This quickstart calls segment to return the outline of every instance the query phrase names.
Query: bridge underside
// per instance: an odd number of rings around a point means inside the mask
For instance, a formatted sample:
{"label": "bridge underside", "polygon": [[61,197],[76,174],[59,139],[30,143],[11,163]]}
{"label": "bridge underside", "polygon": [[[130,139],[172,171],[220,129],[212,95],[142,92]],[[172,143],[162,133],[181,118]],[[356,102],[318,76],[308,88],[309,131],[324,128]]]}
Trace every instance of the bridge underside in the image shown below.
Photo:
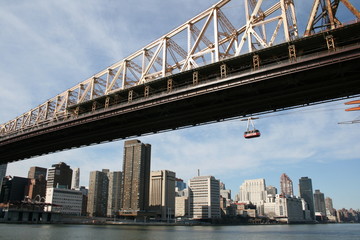
{"label": "bridge underside", "polygon": [[[325,39],[325,34],[321,34],[265,49],[187,72],[171,76],[175,87],[170,91],[166,91],[168,78],[157,80],[146,85],[140,85],[111,96],[113,98],[126,99],[126,102],[120,102],[107,108],[100,108],[93,112],[90,111],[93,101],[68,109],[72,111],[76,108],[81,112],[78,116],[54,123],[45,127],[9,137],[0,140],[0,163],[5,163],[44,154],[117,139],[121,139],[164,131],[242,116],[246,116],[304,106],[314,103],[339,99],[360,94],[360,53],[359,36],[353,34],[360,32],[360,24],[356,24],[326,33],[334,37],[336,44],[336,50],[328,50]],[[255,53],[262,59],[259,69],[253,70],[252,64]],[[289,60],[288,45],[295,45],[297,54],[296,58]],[[141,95],[145,86],[149,86],[151,90],[149,95],[145,97]],[[137,97],[128,102],[128,95],[131,90]],[[194,70],[198,75],[198,83],[194,85]],[[220,74],[221,65],[226,66],[226,73]]]}

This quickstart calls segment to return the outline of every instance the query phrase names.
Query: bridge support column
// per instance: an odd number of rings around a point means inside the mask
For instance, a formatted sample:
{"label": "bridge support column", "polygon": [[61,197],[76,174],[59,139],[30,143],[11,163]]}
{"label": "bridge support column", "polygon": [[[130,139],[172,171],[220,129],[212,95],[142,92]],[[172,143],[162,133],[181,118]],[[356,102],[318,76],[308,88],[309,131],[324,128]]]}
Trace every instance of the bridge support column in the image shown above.
{"label": "bridge support column", "polygon": [[336,50],[335,45],[334,39],[332,35],[328,35],[327,37],[326,35],[326,40],[327,46],[329,51],[334,51]]}
{"label": "bridge support column", "polygon": [[226,64],[222,64],[220,67],[221,78],[223,78],[227,77],[227,65]]}
{"label": "bridge support column", "polygon": [[296,52],[295,45],[291,45],[288,47],[289,53],[289,58],[290,62],[296,62]]}
{"label": "bridge support column", "polygon": [[260,60],[259,55],[254,55],[253,58],[253,70],[255,71],[260,69]]}
{"label": "bridge support column", "polygon": [[198,72],[196,71],[197,72],[193,72],[193,85],[197,85],[199,81],[198,78]]}

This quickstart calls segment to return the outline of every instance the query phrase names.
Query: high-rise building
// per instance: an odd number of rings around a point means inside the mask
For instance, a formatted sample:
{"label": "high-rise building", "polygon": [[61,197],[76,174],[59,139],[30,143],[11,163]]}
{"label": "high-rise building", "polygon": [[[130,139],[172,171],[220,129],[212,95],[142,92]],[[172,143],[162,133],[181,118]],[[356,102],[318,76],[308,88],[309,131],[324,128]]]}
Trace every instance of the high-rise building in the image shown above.
{"label": "high-rise building", "polygon": [[45,168],[34,166],[30,168],[28,172],[28,178],[33,179],[39,179],[41,175],[42,176],[46,179],[47,171],[47,169]]}
{"label": "high-rise building", "polygon": [[208,219],[219,218],[221,217],[220,202],[220,186],[219,181],[212,176],[198,176],[193,178],[189,181],[190,215],[194,219]]}
{"label": "high-rise building", "polygon": [[89,183],[88,199],[87,208],[88,215],[94,217],[106,217],[107,212],[108,192],[109,179],[108,177],[109,171],[108,169],[104,169],[100,172],[101,171],[94,171],[90,172]]}
{"label": "high-rise building", "polygon": [[315,190],[314,197],[314,202],[315,212],[317,212],[321,213],[322,216],[326,216],[326,210],[325,199],[324,194],[319,191],[321,190]]}
{"label": "high-rise building", "polygon": [[326,197],[325,199],[325,203],[327,214],[327,216],[334,216],[336,215],[336,211],[333,206],[333,202],[331,198],[330,197]]}
{"label": "high-rise building", "polygon": [[80,168],[75,168],[73,171],[72,177],[71,188],[72,189],[76,189],[77,191],[80,187]]}
{"label": "high-rise building", "polygon": [[187,218],[189,215],[190,210],[189,209],[188,196],[176,196],[175,199],[175,217],[178,218],[183,218],[181,217]]}
{"label": "high-rise building", "polygon": [[120,171],[113,171],[115,172],[110,172],[108,176],[109,177],[108,198],[107,215],[110,216],[118,215],[119,209],[120,211],[121,201],[121,190],[122,172]]}
{"label": "high-rise building", "polygon": [[48,169],[47,188],[62,188],[69,189],[71,188],[72,174],[72,169],[66,163],[62,162],[60,162],[60,163],[52,165],[52,167]]}
{"label": "high-rise building", "polygon": [[293,183],[291,179],[284,173],[283,173],[280,178],[281,194],[285,195],[286,196],[294,196],[293,189]]}
{"label": "high-rise building", "polygon": [[175,181],[176,187],[176,191],[181,191],[185,189],[186,187],[186,183],[184,183],[183,179],[178,178],[177,177]]}
{"label": "high-rise building", "polygon": [[0,203],[4,203],[19,202],[23,201],[25,198],[26,189],[29,183],[29,179],[28,178],[18,177],[17,176],[13,177],[7,176],[9,177],[4,177],[3,180],[1,188],[0,199]]}
{"label": "high-rise building", "polygon": [[301,177],[299,180],[299,189],[300,197],[304,199],[306,202],[309,209],[304,209],[305,211],[308,210],[310,211],[310,216],[312,220],[315,220],[315,216],[314,201],[313,194],[312,181],[310,178],[306,177]]}
{"label": "high-rise building", "polygon": [[47,182],[44,175],[39,175],[38,178],[29,178],[29,184],[26,189],[26,194],[29,198],[30,199],[37,201],[41,201],[45,198],[46,194],[46,188]]}
{"label": "high-rise building", "polygon": [[266,188],[265,179],[255,179],[251,180],[245,180],[243,184],[240,187],[239,198],[239,202],[245,203],[247,204],[251,203],[255,205],[256,205],[257,214],[259,215],[263,215],[264,213],[264,204],[266,200],[267,195]]}
{"label": "high-rise building", "polygon": [[125,141],[124,148],[123,173],[123,177],[122,188],[123,190],[120,215],[125,216],[130,216],[135,217],[139,216],[147,211],[149,206],[149,190],[150,172],[151,150],[151,145],[142,143],[138,140],[131,140]]}
{"label": "high-rise building", "polygon": [[157,217],[163,220],[168,219],[173,217],[175,212],[175,172],[167,170],[162,170],[158,171],[152,171],[150,174],[150,192],[149,205],[150,211],[155,212]]}

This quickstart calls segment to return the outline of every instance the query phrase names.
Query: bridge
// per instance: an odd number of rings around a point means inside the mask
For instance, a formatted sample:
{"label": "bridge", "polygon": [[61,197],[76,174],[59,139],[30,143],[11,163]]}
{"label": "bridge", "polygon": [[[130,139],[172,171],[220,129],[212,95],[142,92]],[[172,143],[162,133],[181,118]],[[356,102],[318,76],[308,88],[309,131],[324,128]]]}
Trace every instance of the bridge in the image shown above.
{"label": "bridge", "polygon": [[273,6],[264,5],[263,1],[247,0],[245,6],[245,25],[232,23],[222,10],[231,0],[222,0],[207,10],[128,57],[18,117],[0,126],[0,164],[72,148],[143,135],[258,114],[262,114],[343,99],[360,95],[360,29],[359,12],[346,0],[341,1],[355,16],[355,21],[348,24],[341,23],[335,16],[340,1],[315,0],[304,36],[299,36],[295,13],[295,7],[292,1],[273,1]]}

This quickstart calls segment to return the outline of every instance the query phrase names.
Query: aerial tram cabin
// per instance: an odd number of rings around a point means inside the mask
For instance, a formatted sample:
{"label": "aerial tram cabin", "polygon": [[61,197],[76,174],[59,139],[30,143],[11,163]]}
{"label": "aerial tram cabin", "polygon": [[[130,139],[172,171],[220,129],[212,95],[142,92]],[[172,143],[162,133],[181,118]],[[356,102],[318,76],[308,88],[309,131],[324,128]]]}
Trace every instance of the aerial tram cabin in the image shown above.
{"label": "aerial tram cabin", "polygon": [[252,130],[246,131],[244,133],[244,137],[247,139],[251,138],[260,137],[261,135],[260,131],[256,129]]}
{"label": "aerial tram cabin", "polygon": [[[244,133],[244,138],[248,139],[253,138],[260,137],[261,135],[260,131],[259,130],[255,128],[253,121],[253,119],[259,119],[257,118],[250,117],[246,119],[242,119],[242,121],[247,121],[247,128],[245,132]],[[252,127],[252,129],[250,129],[250,124]]]}

